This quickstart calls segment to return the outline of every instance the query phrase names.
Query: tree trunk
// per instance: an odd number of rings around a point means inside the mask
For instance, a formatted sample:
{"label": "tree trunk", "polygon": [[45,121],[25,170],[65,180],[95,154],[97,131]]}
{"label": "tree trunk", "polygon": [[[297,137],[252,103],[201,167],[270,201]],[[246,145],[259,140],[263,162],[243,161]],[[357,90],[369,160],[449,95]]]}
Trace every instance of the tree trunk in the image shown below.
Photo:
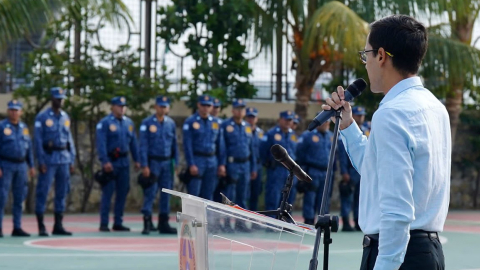
{"label": "tree trunk", "polygon": [[450,120],[451,133],[452,141],[452,145],[456,144],[455,143],[455,140],[457,128],[459,121],[459,117],[462,111],[463,95],[463,87],[458,85],[452,88],[454,89],[451,94],[447,95],[446,102],[446,108],[449,114]]}
{"label": "tree trunk", "polygon": [[[81,56],[81,41],[82,25],[82,21],[80,20],[75,20],[74,39],[74,62],[77,66],[78,65],[80,64]],[[76,95],[80,95],[80,85],[79,78],[75,77],[74,80],[74,94]]]}
{"label": "tree trunk", "polygon": [[307,120],[306,122],[308,111],[309,103],[311,96],[313,88],[313,84],[309,81],[309,77],[302,74],[301,69],[298,69],[296,76],[296,90],[297,88],[295,107],[295,113],[299,115],[302,120],[299,126],[300,129],[303,130],[307,127]]}

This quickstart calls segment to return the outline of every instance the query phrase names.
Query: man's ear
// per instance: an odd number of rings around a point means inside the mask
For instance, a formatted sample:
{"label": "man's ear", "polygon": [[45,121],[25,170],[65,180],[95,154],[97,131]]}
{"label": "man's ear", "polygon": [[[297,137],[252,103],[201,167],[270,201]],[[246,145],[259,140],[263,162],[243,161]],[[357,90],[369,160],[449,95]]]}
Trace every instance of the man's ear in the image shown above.
{"label": "man's ear", "polygon": [[378,55],[378,60],[382,66],[386,61],[387,57],[386,58],[386,53],[384,49],[385,48],[380,47],[378,50],[377,55],[378,53],[377,57]]}

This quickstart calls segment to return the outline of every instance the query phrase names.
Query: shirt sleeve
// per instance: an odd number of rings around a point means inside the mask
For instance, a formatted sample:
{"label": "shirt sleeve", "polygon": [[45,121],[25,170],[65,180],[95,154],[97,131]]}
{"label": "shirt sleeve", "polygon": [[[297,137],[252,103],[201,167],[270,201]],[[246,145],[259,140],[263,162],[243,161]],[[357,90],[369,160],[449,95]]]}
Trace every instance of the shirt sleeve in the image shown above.
{"label": "shirt sleeve", "polygon": [[188,166],[196,165],[195,164],[193,152],[192,132],[190,123],[187,122],[189,121],[185,121],[183,127],[183,145],[185,157]]}
{"label": "shirt sleeve", "polygon": [[249,144],[250,152],[250,160],[249,158],[250,164],[250,171],[252,172],[256,172],[257,170],[257,162],[256,157],[254,153],[254,136],[257,136],[252,133],[252,138],[250,140],[250,146]]}
{"label": "shirt sleeve", "polygon": [[132,125],[132,138],[130,142],[130,149],[132,157],[135,163],[136,162],[140,162],[139,155],[137,138],[136,136],[134,123],[131,120],[130,124]]}
{"label": "shirt sleeve", "polygon": [[374,148],[377,154],[376,159],[377,165],[379,204],[381,213],[380,217],[379,242],[379,251],[374,270],[391,270],[398,269],[403,262],[409,240],[409,235],[410,225],[414,219],[413,182],[413,174],[414,170],[413,165],[415,143],[413,134],[408,134],[412,130],[409,124],[407,117],[397,110],[391,109],[378,111],[375,121],[375,130],[379,130],[374,139]]}
{"label": "shirt sleeve", "polygon": [[45,155],[43,147],[43,132],[42,121],[38,115],[36,119],[35,118],[34,131],[34,147],[38,162],[38,165],[45,165]]}
{"label": "shirt sleeve", "polygon": [[179,156],[177,144],[177,140],[176,127],[175,123],[173,123],[172,126],[174,137],[173,135],[172,148],[172,157],[174,160],[174,166],[177,166],[179,163]]}
{"label": "shirt sleeve", "polygon": [[345,149],[353,165],[357,172],[361,173],[360,169],[362,165],[366,146],[367,142],[367,137],[363,135],[362,131],[360,129],[356,123],[352,123],[350,126],[341,131],[342,139]]}
{"label": "shirt sleeve", "polygon": [[217,138],[216,146],[217,152],[218,165],[220,166],[222,165],[226,165],[226,150],[224,137],[223,128],[220,127],[219,130],[219,134]]}
{"label": "shirt sleeve", "polygon": [[29,138],[28,142],[27,159],[27,163],[29,167],[30,168],[34,167],[35,163],[34,165],[33,148],[33,144],[31,138]]}
{"label": "shirt sleeve", "polygon": [[70,149],[69,149],[71,157],[71,165],[73,166],[75,164],[76,154],[76,150],[75,145],[72,134],[71,130],[69,128],[69,139],[68,137],[69,143]]}
{"label": "shirt sleeve", "polygon": [[146,167],[149,165],[147,156],[148,154],[148,143],[147,124],[145,120],[140,126],[139,131],[139,156],[141,167]]}
{"label": "shirt sleeve", "polygon": [[101,121],[97,124],[96,129],[96,146],[98,155],[100,160],[102,164],[102,166],[109,162],[107,151],[106,138],[107,140],[106,129],[108,127],[104,121]]}

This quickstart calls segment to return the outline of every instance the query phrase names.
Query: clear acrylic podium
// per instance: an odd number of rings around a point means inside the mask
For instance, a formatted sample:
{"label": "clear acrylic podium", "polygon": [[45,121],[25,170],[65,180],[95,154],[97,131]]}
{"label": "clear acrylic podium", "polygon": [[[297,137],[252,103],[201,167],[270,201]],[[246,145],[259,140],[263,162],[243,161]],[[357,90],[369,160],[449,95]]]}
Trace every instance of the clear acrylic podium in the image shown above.
{"label": "clear acrylic podium", "polygon": [[[179,248],[179,270],[292,270],[296,269],[299,254],[303,251],[311,253],[312,246],[304,244],[306,237],[315,237],[315,229],[307,225],[294,225],[268,217],[234,206],[225,205],[183,193],[162,188],[162,191],[181,198],[182,202],[182,212],[177,213]],[[226,222],[231,222],[232,231],[228,232],[222,229]],[[239,222],[247,228],[248,233],[234,225]]]}

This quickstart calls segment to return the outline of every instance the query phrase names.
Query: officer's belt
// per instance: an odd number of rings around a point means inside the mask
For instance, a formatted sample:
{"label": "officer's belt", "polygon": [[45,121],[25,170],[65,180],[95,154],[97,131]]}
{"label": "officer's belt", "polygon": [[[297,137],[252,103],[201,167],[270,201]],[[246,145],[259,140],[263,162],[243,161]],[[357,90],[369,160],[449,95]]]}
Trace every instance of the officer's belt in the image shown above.
{"label": "officer's belt", "polygon": [[0,158],[0,160],[8,161],[14,163],[21,163],[25,162],[26,158],[27,157],[20,158],[8,157],[1,155]]}
{"label": "officer's belt", "polygon": [[[410,233],[410,238],[416,238],[427,237],[431,239],[438,239],[438,233],[436,232],[429,232],[422,230],[412,230],[408,233]],[[379,238],[379,234],[368,234],[370,235],[365,235],[363,239],[363,247],[367,247],[375,243],[378,245]]]}
{"label": "officer's belt", "polygon": [[149,160],[162,161],[166,161],[172,159],[172,157],[170,156],[161,156],[149,155],[148,158]]}
{"label": "officer's belt", "polygon": [[211,157],[215,155],[215,152],[207,153],[202,152],[198,152],[194,151],[194,155],[196,156]]}
{"label": "officer's belt", "polygon": [[60,151],[67,150],[68,148],[68,146],[55,146],[51,145],[53,146],[46,144],[44,144],[43,147],[45,151]]}
{"label": "officer's belt", "polygon": [[325,171],[327,170],[327,166],[323,166],[315,163],[309,163],[308,161],[305,165],[308,167],[309,167],[317,169],[321,171]]}
{"label": "officer's belt", "polygon": [[108,154],[109,157],[113,159],[117,159],[122,157],[126,157],[128,156],[128,152],[112,152]]}
{"label": "officer's belt", "polygon": [[231,163],[244,163],[248,161],[249,161],[250,157],[240,158],[238,158],[230,156],[228,158],[228,162]]}

